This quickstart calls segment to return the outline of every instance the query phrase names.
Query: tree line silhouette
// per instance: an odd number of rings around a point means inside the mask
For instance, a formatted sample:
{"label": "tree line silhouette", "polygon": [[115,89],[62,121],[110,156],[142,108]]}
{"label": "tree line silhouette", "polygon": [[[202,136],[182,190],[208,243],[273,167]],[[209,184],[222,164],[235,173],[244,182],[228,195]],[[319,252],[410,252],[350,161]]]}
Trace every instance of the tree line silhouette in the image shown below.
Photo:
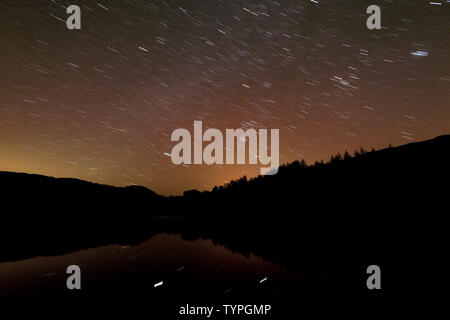
{"label": "tree line silhouette", "polygon": [[[418,243],[417,230],[428,224],[434,225],[440,218],[447,191],[443,186],[449,176],[450,136],[442,136],[431,140],[369,152],[360,149],[351,156],[347,153],[334,155],[326,164],[322,161],[309,165],[304,161],[297,161],[281,166],[276,175],[251,178],[244,177],[204,192],[193,190],[185,192],[183,196],[163,197],[145,188],[136,186],[122,188],[100,185],[74,179],[57,179],[43,176],[4,172],[0,173],[0,185],[3,207],[1,213],[2,226],[7,226],[0,235],[0,260],[11,260],[43,254],[53,255],[80,249],[113,243],[128,244],[139,243],[159,232],[177,232],[189,238],[207,237],[242,252],[253,251],[277,261],[295,264],[288,255],[301,243],[308,243],[302,250],[314,255],[319,252],[340,253],[346,248],[348,254],[359,251],[355,239],[380,253],[389,244],[395,247],[401,237],[409,241],[410,248],[424,245]],[[173,219],[159,219],[160,215]]]}

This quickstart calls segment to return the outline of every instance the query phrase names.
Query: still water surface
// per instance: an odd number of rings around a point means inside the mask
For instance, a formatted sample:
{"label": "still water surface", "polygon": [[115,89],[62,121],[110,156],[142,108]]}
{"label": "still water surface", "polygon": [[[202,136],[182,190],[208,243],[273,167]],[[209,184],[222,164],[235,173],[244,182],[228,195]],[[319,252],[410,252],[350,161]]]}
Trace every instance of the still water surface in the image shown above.
{"label": "still water surface", "polygon": [[[223,246],[214,244],[211,240],[202,239],[193,241],[185,240],[179,235],[161,233],[136,246],[111,245],[89,249],[54,257],[39,257],[19,261],[0,263],[0,299],[33,299],[39,297],[53,298],[74,294],[66,288],[66,267],[73,264],[80,266],[82,273],[82,289],[77,294],[92,300],[105,295],[124,297],[138,293],[142,295],[177,298],[180,302],[195,298],[218,298],[236,295],[247,295],[278,296],[309,284],[302,276],[252,254],[248,256],[233,252]],[[164,284],[155,287],[161,280]]]}

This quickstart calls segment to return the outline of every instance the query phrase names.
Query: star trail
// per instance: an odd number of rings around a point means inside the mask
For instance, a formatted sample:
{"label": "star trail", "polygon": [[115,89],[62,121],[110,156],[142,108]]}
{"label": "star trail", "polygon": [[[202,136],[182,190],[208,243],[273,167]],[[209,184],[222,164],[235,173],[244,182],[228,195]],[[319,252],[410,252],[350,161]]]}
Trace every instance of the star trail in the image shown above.
{"label": "star trail", "polygon": [[[170,133],[177,128],[191,128],[195,120],[202,121],[205,128],[280,129],[280,164],[299,159],[311,162],[329,159],[332,154],[364,148],[380,148],[422,140],[450,132],[449,1],[349,1],[333,0],[239,1],[235,0],[183,1],[104,0],[100,1],[6,1],[0,2],[0,170],[36,173],[60,177],[71,177],[114,185],[143,185],[163,195],[179,194],[189,189],[207,190],[244,175],[256,176],[260,166],[242,165],[174,165],[168,155],[174,144],[170,140]],[[372,4],[380,5],[382,30],[368,30],[366,8]],[[73,3],[81,8],[81,30],[68,30],[66,8]]]}

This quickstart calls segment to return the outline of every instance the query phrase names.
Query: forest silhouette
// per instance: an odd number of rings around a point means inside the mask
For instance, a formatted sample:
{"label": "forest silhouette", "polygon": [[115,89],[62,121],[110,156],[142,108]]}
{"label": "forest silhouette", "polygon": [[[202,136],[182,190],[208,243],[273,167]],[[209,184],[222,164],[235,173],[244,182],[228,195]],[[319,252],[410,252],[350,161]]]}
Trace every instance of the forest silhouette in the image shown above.
{"label": "forest silhouette", "polygon": [[[365,267],[375,262],[393,274],[411,263],[423,267],[434,265],[442,256],[441,247],[445,233],[442,221],[446,214],[448,191],[450,134],[429,140],[375,151],[359,150],[352,155],[347,152],[333,156],[329,161],[308,165],[302,160],[281,166],[277,174],[249,179],[245,177],[207,191],[188,190],[181,196],[163,197],[144,187],[114,187],[73,179],[62,179],[20,173],[0,172],[0,189],[2,196],[0,247],[0,261],[9,261],[44,255],[58,255],[82,249],[111,244],[131,245],[140,243],[161,232],[181,234],[187,240],[204,238],[246,255],[253,253],[296,272],[319,275],[323,272],[333,281],[360,288],[360,278],[364,277]],[[396,281],[397,286],[405,284],[406,280]]]}

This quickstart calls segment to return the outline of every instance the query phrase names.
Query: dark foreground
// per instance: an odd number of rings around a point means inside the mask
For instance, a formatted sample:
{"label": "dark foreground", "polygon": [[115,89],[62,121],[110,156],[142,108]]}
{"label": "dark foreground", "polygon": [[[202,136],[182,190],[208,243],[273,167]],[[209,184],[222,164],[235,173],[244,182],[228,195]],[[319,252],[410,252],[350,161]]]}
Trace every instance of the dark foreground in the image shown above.
{"label": "dark foreground", "polygon": [[[141,187],[118,188],[98,185],[71,179],[65,180],[11,173],[0,173],[0,181],[4,208],[1,214],[3,232],[0,236],[0,301],[12,301],[24,304],[40,301],[59,303],[75,303],[79,306],[106,303],[112,308],[145,308],[158,319],[202,319],[206,316],[191,317],[178,315],[183,305],[214,306],[221,311],[213,313],[212,319],[229,318],[223,311],[223,304],[272,305],[271,313],[266,316],[243,316],[249,319],[257,317],[280,319],[299,318],[308,311],[317,314],[357,313],[362,319],[373,313],[394,309],[398,311],[412,311],[435,293],[445,272],[446,233],[444,221],[447,214],[450,136],[443,136],[429,141],[341,158],[336,157],[330,163],[307,166],[299,162],[280,168],[279,174],[250,180],[242,179],[208,193],[191,191],[180,197],[165,198]],[[82,290],[68,290],[66,286],[66,267],[72,264],[79,265],[82,272]],[[382,273],[382,290],[368,290],[366,268],[371,265],[378,265]],[[410,309],[404,309],[404,300]]]}

